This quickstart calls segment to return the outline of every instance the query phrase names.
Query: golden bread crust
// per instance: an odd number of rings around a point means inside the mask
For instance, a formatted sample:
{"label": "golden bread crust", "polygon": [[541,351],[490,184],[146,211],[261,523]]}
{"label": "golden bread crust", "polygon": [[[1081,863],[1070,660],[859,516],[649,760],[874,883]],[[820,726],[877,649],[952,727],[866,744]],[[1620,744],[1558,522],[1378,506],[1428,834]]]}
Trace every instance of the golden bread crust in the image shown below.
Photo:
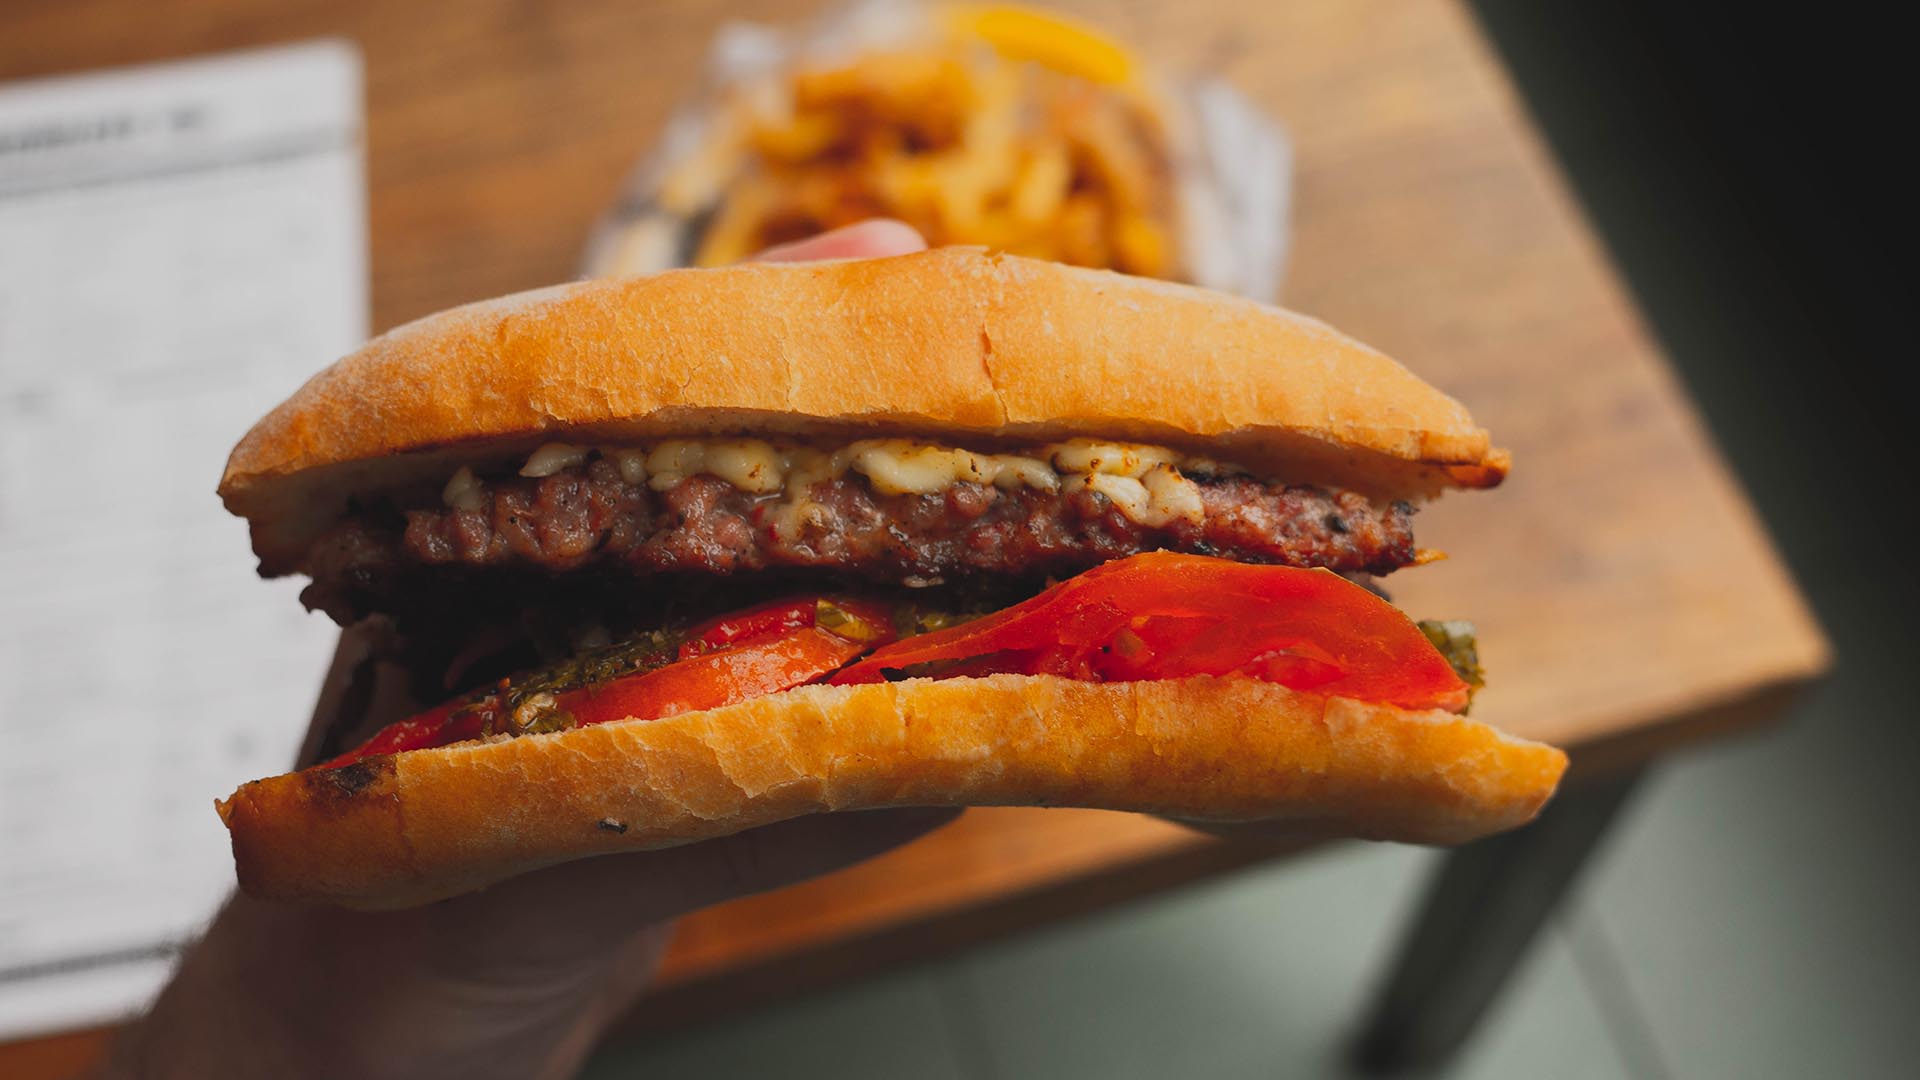
{"label": "golden bread crust", "polygon": [[563,432],[574,442],[731,433],[814,435],[913,434],[979,442],[1089,435],[1167,443],[1309,481],[1336,483],[1391,497],[1430,495],[1447,486],[1489,486],[1506,473],[1506,459],[1462,406],[1385,356],[1308,317],[1195,288],[968,249],[952,248],[886,259],[741,266],[576,283],[461,307],[395,329],[322,372],[259,422],[232,452],[219,490],[231,510],[250,519],[264,573],[288,573],[354,493],[446,478],[459,463],[511,456]]}
{"label": "golden bread crust", "polygon": [[230,829],[241,887],[262,898],[374,908],[406,907],[466,892],[541,866],[597,854],[664,847],[708,839],[814,812],[914,805],[1044,805],[1130,810],[1217,821],[1279,819],[1313,834],[1432,843],[1460,842],[1523,824],[1549,799],[1567,763],[1559,749],[1507,736],[1465,717],[1320,697],[1241,677],[1102,684],[1056,678],[1003,675],[841,687],[806,687],[716,710],[380,757],[342,770],[294,773],[246,784],[218,808]]}

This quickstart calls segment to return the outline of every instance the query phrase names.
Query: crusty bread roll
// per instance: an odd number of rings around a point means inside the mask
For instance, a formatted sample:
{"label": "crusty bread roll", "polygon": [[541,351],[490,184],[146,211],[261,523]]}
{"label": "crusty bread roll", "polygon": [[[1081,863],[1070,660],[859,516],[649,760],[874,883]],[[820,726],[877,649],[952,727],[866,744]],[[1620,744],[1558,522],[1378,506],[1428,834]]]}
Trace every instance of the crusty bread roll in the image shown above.
{"label": "crusty bread roll", "polygon": [[404,753],[333,770],[310,770],[246,784],[219,808],[232,834],[240,882],[257,897],[373,908],[402,907],[452,896],[525,871],[583,856],[688,843],[819,811],[926,805],[1057,805],[1144,811],[1216,822],[1282,818],[1310,834],[1454,844],[1529,821],[1552,793],[1567,763],[1564,753],[1447,712],[1418,712],[1302,693],[1244,677],[1101,684],[1044,676],[997,676],[848,686],[809,686],[711,711]]}
{"label": "crusty bread roll", "polygon": [[[1248,466],[1265,475],[1401,498],[1499,482],[1508,461],[1459,404],[1380,354],[1304,316],[1194,289],[961,248],[888,259],[738,267],[574,284],[456,309],[397,329],[320,374],[259,423],[233,451],[220,490],[230,509],[250,519],[263,574],[289,573],[355,496],[445,481],[458,465],[499,465],[549,439],[597,445],[680,435],[911,436],[985,448],[1084,436],[1153,442]],[[221,804],[244,888],[261,897],[375,908],[421,904],[571,858],[699,841],[813,812],[912,805],[1072,805],[1217,821],[1282,820],[1309,834],[1452,844],[1518,825],[1537,813],[1565,770],[1565,755],[1456,715],[1329,698],[1239,676],[1105,684],[1043,676],[997,675],[796,689],[709,711],[418,750],[248,783]]]}
{"label": "crusty bread roll", "polygon": [[1042,441],[1080,434],[1184,447],[1288,477],[1401,498],[1499,482],[1508,460],[1462,406],[1389,358],[1308,317],[1195,288],[970,249],[950,248],[886,259],[742,266],[577,283],[468,305],[394,329],[315,377],[247,434],[229,460],[220,491],[230,510],[250,520],[263,574],[291,573],[314,538],[345,510],[347,495],[450,474],[457,463],[522,454],[560,429],[577,441],[749,432],[757,435],[896,432],[969,441]]}

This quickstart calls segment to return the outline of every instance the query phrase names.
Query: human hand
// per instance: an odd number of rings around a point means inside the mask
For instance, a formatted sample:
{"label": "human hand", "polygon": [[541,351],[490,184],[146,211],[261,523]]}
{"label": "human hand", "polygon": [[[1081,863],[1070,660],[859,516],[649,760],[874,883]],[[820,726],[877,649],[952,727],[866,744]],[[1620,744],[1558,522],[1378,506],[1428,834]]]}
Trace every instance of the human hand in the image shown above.
{"label": "human hand", "polygon": [[[236,894],[187,956],[152,1011],[119,1041],[108,1074],[119,1076],[561,1077],[570,1074],[653,975],[676,917],[712,904],[806,879],[873,857],[950,822],[958,810],[925,808],[812,816],[691,846],[578,861],[533,872],[481,892],[406,911],[374,913],[274,905]],[[766,261],[872,257],[922,251],[925,240],[899,222],[870,221],[765,252]],[[402,717],[420,705],[396,696],[382,698],[361,724],[371,728]],[[344,633],[329,685],[342,680],[360,650],[353,629]],[[327,695],[314,721],[317,727],[334,723]]]}

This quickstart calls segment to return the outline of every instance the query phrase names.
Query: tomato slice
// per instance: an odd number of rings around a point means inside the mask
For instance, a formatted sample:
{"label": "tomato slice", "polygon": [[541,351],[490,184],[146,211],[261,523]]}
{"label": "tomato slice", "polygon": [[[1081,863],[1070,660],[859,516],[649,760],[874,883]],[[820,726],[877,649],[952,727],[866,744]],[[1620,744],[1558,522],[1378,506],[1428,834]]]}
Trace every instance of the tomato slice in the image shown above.
{"label": "tomato slice", "polygon": [[812,682],[828,675],[866,651],[868,646],[812,625],[753,637],[721,650],[675,662],[660,669],[561,694],[555,704],[584,725],[631,719],[647,720],[724,706]]}
{"label": "tomato slice", "polygon": [[[627,719],[653,719],[725,705],[816,681],[894,636],[891,612],[883,605],[855,599],[812,596],[776,601],[715,618],[692,628],[668,665],[567,691],[555,696],[554,706],[581,726]],[[359,747],[321,764],[325,768],[341,767],[369,756],[444,746],[481,737],[494,729],[511,687],[457,699],[385,727]]]}
{"label": "tomato slice", "polygon": [[446,745],[480,737],[485,731],[487,720],[500,699],[496,692],[478,698],[467,696],[450,701],[417,716],[388,725],[359,747],[320,764],[321,768],[337,768],[371,756]]}
{"label": "tomato slice", "polygon": [[710,653],[742,640],[813,626],[815,622],[819,601],[813,598],[777,601],[714,618],[688,631],[687,640],[678,648],[677,659],[684,660]]}
{"label": "tomato slice", "polygon": [[1104,681],[1129,681],[1240,673],[1304,690],[1412,708],[1463,708],[1470,690],[1439,651],[1403,613],[1362,587],[1328,571],[1250,565],[1193,555],[1148,553],[1108,563],[1066,581],[1019,605],[965,624],[891,644],[839,672],[830,682],[842,685],[911,677],[998,673],[1045,674]]}
{"label": "tomato slice", "polygon": [[[1414,708],[1464,708],[1470,688],[1412,620],[1371,592],[1328,571],[1249,565],[1200,556],[1152,552],[1104,564],[999,613],[895,643],[890,611],[873,602],[816,596],[779,600],[696,625],[667,665],[556,693],[552,707],[578,725],[659,718],[731,704],[824,679],[839,685],[918,677],[1048,674],[1093,681],[1136,681],[1237,673],[1296,689]],[[368,756],[446,745],[493,732],[512,688],[501,689],[451,702],[385,728],[359,748],[324,764],[333,768]]]}

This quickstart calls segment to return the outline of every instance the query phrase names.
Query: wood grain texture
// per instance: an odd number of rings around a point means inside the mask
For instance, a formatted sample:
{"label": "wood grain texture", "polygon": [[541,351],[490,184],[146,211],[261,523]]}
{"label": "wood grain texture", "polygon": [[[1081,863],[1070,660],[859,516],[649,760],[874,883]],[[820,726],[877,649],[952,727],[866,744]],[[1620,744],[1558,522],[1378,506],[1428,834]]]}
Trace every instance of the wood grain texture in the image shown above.
{"label": "wood grain texture", "polygon": [[[1392,580],[1396,599],[1413,614],[1476,619],[1493,683],[1475,714],[1517,733],[1570,746],[1577,768],[1628,765],[1691,740],[1764,723],[1828,658],[1820,633],[1546,156],[1496,61],[1463,10],[1451,3],[1319,0],[1263,5],[1191,0],[1182,4],[1069,4],[1174,68],[1219,72],[1289,126],[1297,151],[1295,241],[1284,301],[1383,349],[1463,400],[1516,458],[1514,476],[1496,493],[1451,498],[1421,517],[1421,540],[1456,557]],[[0,38],[0,77],[42,74],[333,33],[357,39],[367,57],[375,324],[383,328],[447,305],[570,278],[590,224],[695,77],[709,36],[724,17],[791,18],[766,1],[721,10],[698,3],[283,3],[264,8],[234,0],[144,6],[120,0],[15,0]],[[686,1020],[745,1002],[744,988],[783,973],[792,989],[1052,918],[1273,854],[1217,843],[1154,820],[1087,811],[980,810],[930,840],[832,878],[713,910],[687,922],[668,964],[661,1012]],[[3,1053],[0,1074],[29,1074]]]}

